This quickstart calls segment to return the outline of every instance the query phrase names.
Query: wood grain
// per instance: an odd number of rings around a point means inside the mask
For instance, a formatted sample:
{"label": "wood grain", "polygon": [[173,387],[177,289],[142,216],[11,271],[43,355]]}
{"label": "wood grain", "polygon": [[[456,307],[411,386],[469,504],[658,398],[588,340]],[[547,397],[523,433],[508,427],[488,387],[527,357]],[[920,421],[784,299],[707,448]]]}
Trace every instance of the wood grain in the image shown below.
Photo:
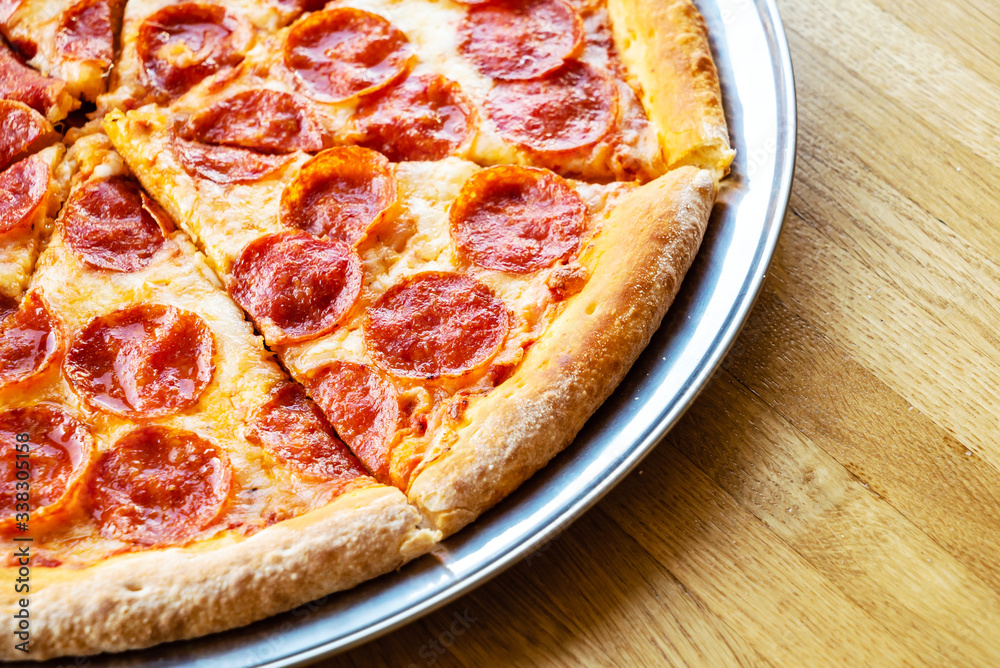
{"label": "wood grain", "polygon": [[790,214],[762,295],[732,352],[691,410],[643,465],[593,510],[543,549],[475,592],[436,613],[329,662],[343,666],[626,665],[756,666],[761,665],[1000,665],[1000,271],[1000,3],[900,0],[779,0],[795,63],[799,109],[798,165]]}

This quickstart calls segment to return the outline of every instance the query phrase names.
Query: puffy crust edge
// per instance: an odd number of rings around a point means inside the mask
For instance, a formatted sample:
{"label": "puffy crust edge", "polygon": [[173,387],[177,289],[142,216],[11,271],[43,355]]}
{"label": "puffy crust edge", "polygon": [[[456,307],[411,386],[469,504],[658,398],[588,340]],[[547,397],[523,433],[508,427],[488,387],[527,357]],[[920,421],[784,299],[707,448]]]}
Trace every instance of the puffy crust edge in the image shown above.
{"label": "puffy crust edge", "polygon": [[[417,527],[421,517],[397,489],[379,486],[346,493],[325,507],[272,526],[244,540],[220,539],[217,545],[202,545],[120,556],[80,571],[69,571],[56,576],[30,593],[31,635],[31,660],[40,660],[63,655],[82,655],[139,648],[239,627],[383,574],[428,551],[440,537],[437,532]],[[8,594],[0,607],[1,633],[13,638],[16,595]],[[23,659],[10,642],[0,646],[0,660]],[[35,570],[32,584],[45,578]]]}
{"label": "puffy crust edge", "polygon": [[730,146],[717,70],[712,57],[708,33],[704,19],[690,0],[607,0],[615,44],[626,67],[642,86],[642,101],[657,132],[668,168],[691,165],[711,170],[717,180],[726,175],[736,152]]}
{"label": "puffy crust edge", "polygon": [[535,346],[530,348],[519,370],[500,387],[470,404],[460,424],[443,430],[426,462],[411,480],[408,496],[427,519],[447,536],[459,530],[511,492],[571,442],[584,423],[617,386],[659,326],[699,248],[715,198],[715,183],[710,171],[685,166],[637,189],[611,212],[603,229],[581,259],[594,272],[582,292],[572,297]]}

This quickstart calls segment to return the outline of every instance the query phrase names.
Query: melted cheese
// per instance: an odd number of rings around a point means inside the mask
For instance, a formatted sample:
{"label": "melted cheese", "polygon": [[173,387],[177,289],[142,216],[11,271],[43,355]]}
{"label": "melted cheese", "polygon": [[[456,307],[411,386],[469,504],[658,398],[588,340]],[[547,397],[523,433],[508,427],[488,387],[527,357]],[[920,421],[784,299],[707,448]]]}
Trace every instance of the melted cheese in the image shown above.
{"label": "melted cheese", "polygon": [[663,167],[655,132],[645,120],[645,114],[634,92],[621,77],[621,72],[605,50],[595,45],[598,22],[585,21],[585,48],[579,59],[613,75],[619,92],[620,118],[610,137],[588,150],[574,151],[562,156],[540,155],[523,149],[501,137],[485,113],[483,105],[493,85],[493,78],[484,75],[460,53],[461,25],[468,6],[449,0],[431,0],[424,2],[401,0],[335,0],[326,7],[348,6],[366,10],[383,16],[406,34],[413,44],[418,60],[413,74],[435,73],[457,82],[479,111],[479,128],[468,156],[473,161],[488,165],[499,164],[543,165],[563,174],[600,179],[652,178],[662,173]]}
{"label": "melted cheese", "polygon": [[[137,40],[140,28],[147,18],[164,7],[178,4],[178,0],[129,0],[125,6],[120,34],[120,52],[111,76],[108,93],[98,99],[98,111],[103,113],[111,109],[131,108],[143,100],[149,92],[141,74],[142,67],[137,50]],[[202,4],[222,6],[232,15],[252,26],[254,33],[263,37],[269,35],[293,18],[293,14],[278,9],[267,2],[252,0],[207,0]]]}
{"label": "melted cheese", "polygon": [[[392,379],[403,403],[411,403],[428,415],[428,424],[442,419],[450,398],[459,392],[485,392],[493,388],[488,373],[496,365],[517,366],[525,348],[540,335],[559,309],[559,302],[547,285],[558,267],[522,275],[483,269],[469,264],[457,252],[450,234],[449,208],[468,178],[483,168],[466,160],[451,158],[442,161],[400,163],[393,166],[399,198],[357,247],[365,273],[361,297],[336,331],[303,343],[273,347],[294,377],[304,381],[321,366],[335,358],[373,365],[364,343],[363,325],[366,309],[391,287],[417,272],[438,271],[466,273],[485,284],[504,302],[513,317],[510,334],[491,364],[462,376],[433,381],[428,392],[426,381]],[[189,176],[173,157],[164,113],[150,107],[109,117],[108,129],[115,144],[148,191],[192,234],[226,282],[244,246],[262,235],[286,231],[279,221],[280,195],[307,157],[301,154],[278,176],[247,185],[223,185]],[[599,233],[601,221],[622,194],[635,187],[629,183],[603,185],[569,181],[587,205],[587,234]],[[418,435],[419,443],[401,449],[421,451],[429,435]],[[404,431],[397,435],[397,446],[414,435]]]}
{"label": "melted cheese", "polygon": [[[599,8],[586,8],[587,15],[599,18],[585,21],[587,42],[580,59],[610,74],[618,92],[618,119],[608,136],[591,147],[557,154],[542,154],[519,146],[502,137],[491,122],[483,106],[494,80],[480,73],[459,51],[460,28],[467,6],[448,0],[333,0],[326,8],[353,7],[380,15],[406,34],[417,57],[412,75],[437,74],[457,83],[473,105],[477,119],[473,139],[460,149],[458,156],[483,165],[512,164],[545,166],[561,174],[599,181],[651,179],[665,171],[655,131],[648,121],[638,97],[617,61],[603,44],[605,40],[606,12]],[[267,29],[259,30],[259,39],[238,68],[206,78],[170,106],[178,120],[236,92],[263,88],[286,92],[304,92],[296,74],[284,66],[284,42],[292,27],[283,28],[267,38]],[[335,103],[313,101],[313,107],[338,143],[352,143],[350,121],[359,103],[357,98]],[[129,87],[137,76],[134,52],[123,51],[118,73],[123,90],[111,97],[137,96]],[[136,19],[128,13],[125,30],[137,31]],[[244,11],[230,3],[226,5],[233,12]],[[259,26],[259,21],[247,13],[248,20]]]}
{"label": "melted cheese", "polygon": [[[171,235],[144,269],[129,273],[109,272],[87,266],[66,244],[58,228],[39,262],[29,288],[42,294],[62,324],[64,353],[75,337],[93,318],[135,304],[165,304],[194,313],[206,323],[215,340],[214,374],[194,407],[160,418],[135,420],[90,407],[76,394],[57,363],[26,383],[0,390],[0,404],[9,409],[51,400],[88,425],[102,453],[130,430],[142,425],[155,424],[197,433],[228,453],[233,473],[232,493],[222,517],[195,537],[199,541],[232,529],[237,534],[256,531],[270,523],[298,515],[326,504],[343,484],[306,482],[265,450],[245,440],[246,425],[274,389],[289,381],[237,305],[229,298],[199,252],[181,231]],[[46,535],[34,536],[40,554],[54,557],[65,563],[84,563],[134,547],[120,541],[101,537],[85,508],[76,507],[68,520]],[[74,179],[77,183],[123,173],[120,157],[107,149],[107,137],[95,134],[79,141],[71,153],[71,163],[80,169]]]}

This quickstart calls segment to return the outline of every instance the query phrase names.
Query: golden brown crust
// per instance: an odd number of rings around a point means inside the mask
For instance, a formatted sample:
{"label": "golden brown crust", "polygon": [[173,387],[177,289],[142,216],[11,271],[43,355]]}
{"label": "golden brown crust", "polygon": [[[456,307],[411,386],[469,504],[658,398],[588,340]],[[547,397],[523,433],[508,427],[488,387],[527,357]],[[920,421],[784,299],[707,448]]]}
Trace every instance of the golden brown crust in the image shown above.
{"label": "golden brown crust", "polygon": [[[374,487],[344,494],[323,509],[277,524],[247,539],[222,539],[188,549],[171,549],[117,557],[78,572],[34,568],[32,575],[31,610],[31,660],[42,660],[59,655],[82,655],[146,647],[167,641],[190,638],[240,626],[292,608],[329,593],[344,589],[391,570],[430,549],[437,534],[417,527],[420,517],[397,489]],[[2,634],[13,638],[16,600],[12,587],[0,606]],[[26,658],[8,642],[0,650],[0,660]]]}
{"label": "golden brown crust", "polygon": [[717,180],[727,173],[735,153],[730,146],[717,71],[712,57],[708,34],[703,18],[690,0],[608,0],[608,9],[612,22],[614,39],[623,62],[642,86],[642,100],[650,119],[656,126],[668,168],[691,165],[711,170]]}
{"label": "golden brown crust", "polygon": [[699,247],[715,198],[714,180],[708,171],[685,167],[665,175],[635,191],[612,211],[602,232],[580,259],[593,273],[584,291],[573,297],[525,359],[518,371],[496,390],[471,404],[461,424],[442,433],[411,483],[408,496],[437,528],[449,536],[507,495],[572,441],[583,424],[618,384],[659,325]]}

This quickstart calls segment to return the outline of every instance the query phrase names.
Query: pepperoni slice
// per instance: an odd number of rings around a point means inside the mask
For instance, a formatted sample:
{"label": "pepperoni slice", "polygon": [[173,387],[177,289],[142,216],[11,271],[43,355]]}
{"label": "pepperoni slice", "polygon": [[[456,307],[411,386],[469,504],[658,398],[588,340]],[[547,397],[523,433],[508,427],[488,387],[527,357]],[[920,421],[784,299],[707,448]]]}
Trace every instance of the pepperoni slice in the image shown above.
{"label": "pepperoni slice", "polygon": [[270,344],[300,341],[334,330],[359,297],[362,281],[361,261],[351,247],[340,241],[319,239],[309,234],[299,232],[274,234],[262,237],[248,244],[233,267],[230,291],[235,301],[249,313]]}
{"label": "pepperoni slice", "polygon": [[28,150],[31,145],[52,133],[53,129],[46,119],[25,104],[12,100],[0,100],[0,170],[4,169],[18,156]]}
{"label": "pepperoni slice", "polygon": [[413,55],[406,36],[382,17],[359,9],[343,7],[313,13],[296,23],[287,35],[284,48],[285,65],[296,74],[308,95],[320,101],[338,102],[376,91],[397,79],[409,68]]}
{"label": "pepperoni slice", "polygon": [[94,407],[129,417],[142,418],[161,416],[178,412],[195,404],[213,376],[215,344],[212,334],[205,322],[196,314],[170,306],[154,304],[138,304],[95,318],[80,332],[69,349],[64,367],[67,375],[77,391]]}
{"label": "pepperoni slice", "polygon": [[359,144],[383,153],[389,160],[396,162],[411,160],[439,160],[455,153],[467,142],[474,129],[473,107],[457,84],[439,75],[408,76],[401,84],[380,92],[363,101],[351,121],[358,135],[355,141]]}
{"label": "pepperoni slice", "polygon": [[518,273],[526,273],[547,267],[562,259],[567,259],[578,250],[585,225],[586,206],[581,198],[562,178],[547,170],[512,166],[499,166],[481,171],[466,181],[450,210],[452,236],[460,249],[476,264],[485,268]]}
{"label": "pepperoni slice", "polygon": [[285,166],[292,160],[292,156],[263,154],[250,150],[225,146],[209,145],[175,138],[171,145],[171,149],[177,157],[183,167],[190,175],[208,180],[221,185],[244,184],[256,182],[270,175]]}
{"label": "pepperoni slice", "polygon": [[0,325],[0,388],[24,381],[44,371],[52,362],[59,353],[61,334],[58,323],[41,297],[33,292],[25,296],[16,312],[8,316]]}
{"label": "pepperoni slice", "polygon": [[85,262],[93,267],[121,272],[132,272],[146,267],[164,242],[164,235],[154,215],[146,206],[139,184],[126,176],[115,176],[108,179],[89,182],[74,192],[67,204],[61,220],[67,243]]}
{"label": "pepperoni slice", "polygon": [[217,519],[222,512],[230,492],[232,473],[227,455],[204,438],[190,431],[151,425],[133,430],[121,438],[97,460],[88,490],[92,515],[99,524],[101,536],[147,546],[163,546],[186,542]]}
{"label": "pepperoni slice", "polygon": [[111,10],[108,0],[81,0],[63,12],[56,36],[56,48],[64,57],[79,61],[95,61],[101,63],[110,64],[113,57],[113,37],[111,21]]}
{"label": "pepperoni slice", "polygon": [[364,238],[368,231],[397,198],[396,182],[385,157],[369,149],[349,146],[330,149],[317,155],[304,165],[295,179],[284,191],[281,202],[281,222],[287,227],[354,244]]}
{"label": "pepperoni slice", "polygon": [[[43,404],[0,412],[0,438],[5,445],[0,451],[0,531],[9,532],[14,529],[18,511],[16,494],[24,489],[16,484],[25,480],[17,475],[22,470],[30,489],[30,526],[38,529],[38,522],[69,505],[96,450],[94,440],[87,427],[57,407]],[[18,440],[19,435],[27,434],[27,441]],[[27,461],[28,468],[24,468],[20,461]],[[17,457],[18,452],[27,456]]]}
{"label": "pepperoni slice", "polygon": [[31,156],[16,163],[0,174],[0,234],[31,225],[35,214],[45,203],[50,181],[50,168],[39,156]]}
{"label": "pepperoni slice", "polygon": [[247,440],[269,450],[293,469],[312,478],[328,481],[349,481],[368,474],[336,435],[322,411],[310,400],[301,386],[290,383],[281,387],[259,410],[248,426]]}
{"label": "pepperoni slice", "polygon": [[584,31],[581,18],[573,8],[563,0],[500,0],[470,8],[460,27],[462,38],[459,49],[484,75],[505,80],[521,80],[539,77],[560,67],[566,59],[575,55],[582,47]]}
{"label": "pepperoni slice", "polygon": [[401,417],[397,394],[391,385],[375,371],[365,365],[337,360],[324,365],[308,381],[310,391],[333,425],[337,432],[351,447],[353,451],[378,480],[387,480],[389,472],[389,444]]}
{"label": "pepperoni slice", "polygon": [[439,272],[426,272],[408,278],[387,290],[367,312],[365,326],[365,341],[372,358],[383,368],[398,376],[431,379],[442,376],[458,376],[486,363],[495,355],[506,338],[509,328],[509,313],[502,301],[496,298],[488,287],[466,276]]}
{"label": "pepperoni slice", "polygon": [[290,153],[297,150],[314,151],[322,150],[326,142],[323,131],[313,114],[300,97],[284,92],[263,89],[240,92],[220,101],[189,119],[181,133],[184,138],[212,144],[238,147],[276,154]]}
{"label": "pepperoni slice", "polygon": [[540,79],[528,81],[499,81],[489,93],[484,106],[501,135],[509,140],[540,152],[569,151],[590,146],[604,137],[611,129],[615,121],[617,106],[617,94],[613,82],[604,74],[584,63],[570,60],[565,66]]}
{"label": "pepperoni slice", "polygon": [[0,39],[0,97],[19,101],[48,117],[49,111],[59,105],[60,97],[65,95],[66,83],[60,80],[46,77],[23,64],[4,42]]}
{"label": "pepperoni slice", "polygon": [[252,38],[251,29],[219,5],[189,2],[164,7],[146,19],[140,27],[137,36],[137,50],[146,79],[150,85],[171,96],[178,96],[208,76],[221,69],[241,62]]}

